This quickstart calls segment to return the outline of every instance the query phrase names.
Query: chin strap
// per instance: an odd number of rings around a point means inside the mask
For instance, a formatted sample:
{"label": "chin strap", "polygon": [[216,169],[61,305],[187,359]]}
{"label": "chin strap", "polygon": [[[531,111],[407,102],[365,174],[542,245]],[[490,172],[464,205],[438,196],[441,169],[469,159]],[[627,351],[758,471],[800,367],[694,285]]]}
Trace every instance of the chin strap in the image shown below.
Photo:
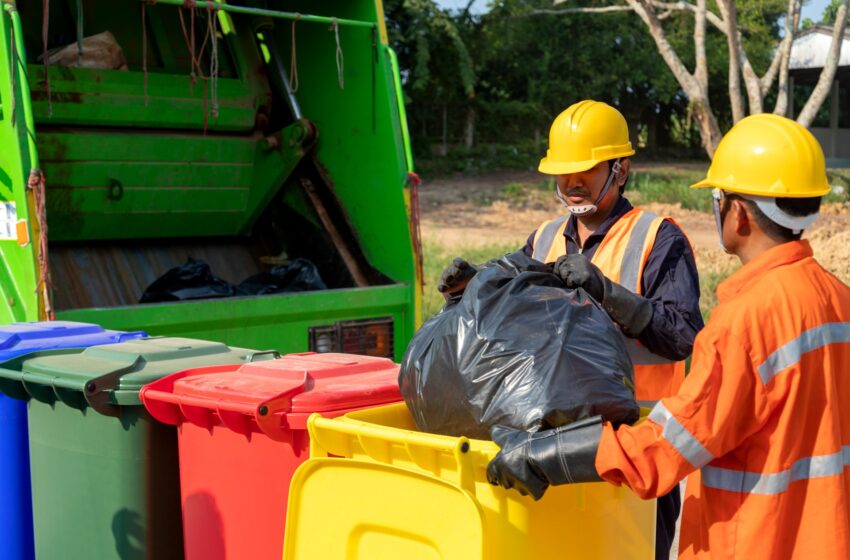
{"label": "chin strap", "polygon": [[610,171],[602,190],[595,200],[592,204],[576,205],[570,205],[561,193],[557,185],[555,187],[556,198],[563,204],[572,215],[579,216],[588,216],[594,214],[598,209],[598,205],[607,193],[613,183],[613,180],[620,171],[622,167],[620,161],[620,157],[613,162]]}

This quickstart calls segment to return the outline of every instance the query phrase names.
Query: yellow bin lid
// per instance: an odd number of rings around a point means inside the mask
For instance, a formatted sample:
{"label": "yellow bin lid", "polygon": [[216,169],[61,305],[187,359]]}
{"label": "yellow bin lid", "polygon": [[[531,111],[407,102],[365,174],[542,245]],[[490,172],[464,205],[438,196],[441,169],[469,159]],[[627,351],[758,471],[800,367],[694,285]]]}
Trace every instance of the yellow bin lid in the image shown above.
{"label": "yellow bin lid", "polygon": [[[378,463],[347,459],[315,458],[307,461],[299,467],[292,479],[287,517],[287,530],[283,559],[288,560],[322,559],[329,560],[482,560],[483,554],[484,516],[477,502],[465,491],[437,477]],[[336,508],[341,499],[346,503]],[[379,493],[384,499],[375,499]]]}

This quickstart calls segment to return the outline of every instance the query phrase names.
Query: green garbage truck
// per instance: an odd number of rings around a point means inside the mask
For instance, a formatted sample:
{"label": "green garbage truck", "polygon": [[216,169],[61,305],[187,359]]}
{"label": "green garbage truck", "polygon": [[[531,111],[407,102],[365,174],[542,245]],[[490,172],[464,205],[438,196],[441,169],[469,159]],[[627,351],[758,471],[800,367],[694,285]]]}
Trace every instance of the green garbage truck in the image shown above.
{"label": "green garbage truck", "polygon": [[[398,66],[388,42],[380,0],[236,0],[229,2],[178,0],[3,0],[0,56],[0,323],[53,318],[97,323],[110,328],[220,341],[233,346],[293,351],[337,351],[400,358],[418,320],[421,295],[421,254],[418,232],[417,176],[413,173]],[[155,284],[168,284],[167,297],[141,298]],[[318,271],[319,283],[302,287],[298,274]],[[253,290],[242,289],[245,279],[253,279]]]}

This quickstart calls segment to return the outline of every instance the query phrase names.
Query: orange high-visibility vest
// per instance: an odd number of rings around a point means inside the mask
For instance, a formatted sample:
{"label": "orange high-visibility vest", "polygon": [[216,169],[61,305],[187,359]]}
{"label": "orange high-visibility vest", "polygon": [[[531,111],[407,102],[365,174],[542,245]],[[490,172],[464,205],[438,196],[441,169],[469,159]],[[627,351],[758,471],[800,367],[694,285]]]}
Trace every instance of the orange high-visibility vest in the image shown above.
{"label": "orange high-visibility vest", "polygon": [[[634,207],[616,221],[602,239],[591,260],[608,278],[637,294],[643,295],[642,282],[643,271],[652,249],[660,226],[667,219]],[[685,376],[685,362],[671,360],[652,353],[638,341],[624,336],[627,348],[634,366],[636,394],[637,400],[646,403],[676,394]],[[564,234],[569,218],[569,214],[542,224],[535,233],[533,244],[533,258],[550,264],[566,253],[566,242]]]}
{"label": "orange high-visibility vest", "polygon": [[717,288],[719,303],[705,328],[697,335],[690,372],[677,395],[660,401],[643,424],[615,429],[605,425],[596,458],[597,472],[609,482],[627,485],[644,499],[663,495],[689,475],[683,507],[679,549],[680,559],[700,558],[745,559],[850,559],[850,374],[850,289],[816,262],[807,240],[777,245],[746,264]]}

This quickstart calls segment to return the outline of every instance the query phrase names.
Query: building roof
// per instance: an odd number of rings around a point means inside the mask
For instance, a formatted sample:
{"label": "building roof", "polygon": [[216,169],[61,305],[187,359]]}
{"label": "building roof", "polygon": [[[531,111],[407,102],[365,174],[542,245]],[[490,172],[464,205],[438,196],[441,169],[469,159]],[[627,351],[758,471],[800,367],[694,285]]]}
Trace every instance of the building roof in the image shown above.
{"label": "building roof", "polygon": [[[826,25],[816,25],[805,30],[794,40],[789,64],[790,70],[814,69],[821,68],[825,65],[828,52],[830,48],[833,28]],[[839,63],[839,66],[850,66],[850,28],[845,30]]]}

